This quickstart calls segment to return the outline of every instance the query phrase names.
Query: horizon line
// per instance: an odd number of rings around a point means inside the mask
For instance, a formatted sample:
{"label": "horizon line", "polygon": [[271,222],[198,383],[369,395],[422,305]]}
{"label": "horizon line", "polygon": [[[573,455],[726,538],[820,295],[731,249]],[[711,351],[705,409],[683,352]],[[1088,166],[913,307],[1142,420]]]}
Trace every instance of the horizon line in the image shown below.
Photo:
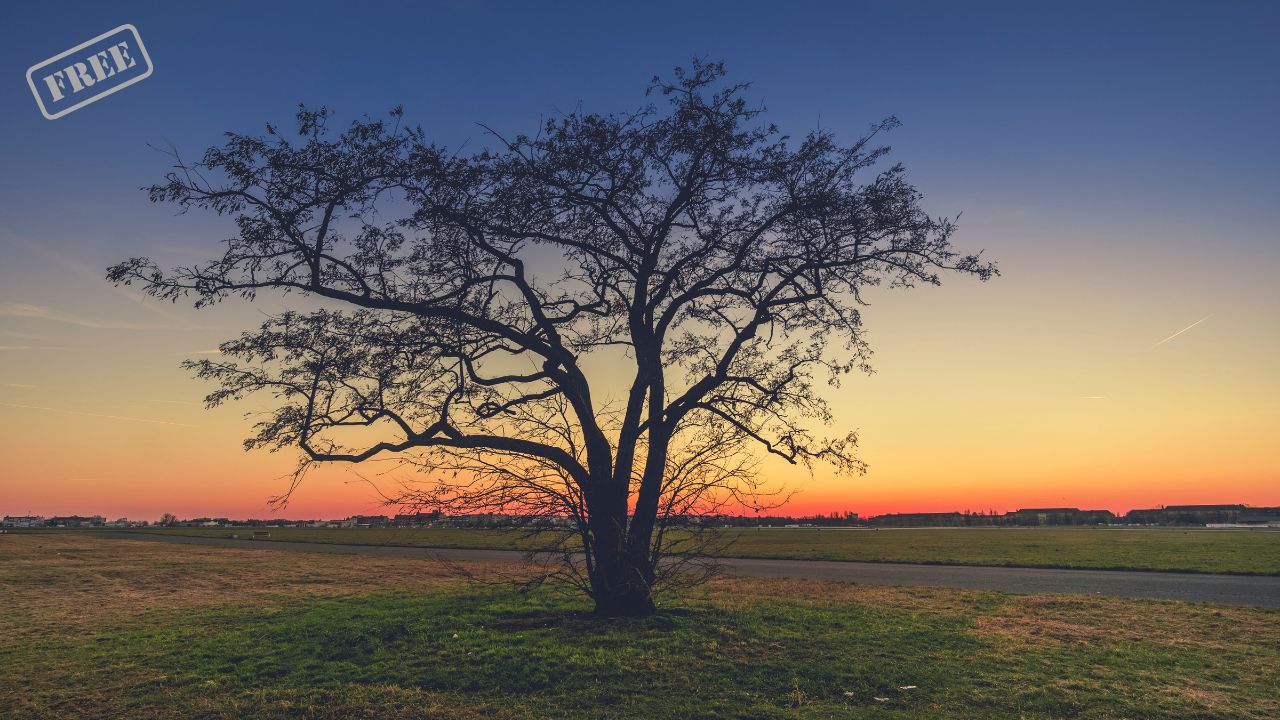
{"label": "horizon line", "polygon": [[[972,516],[999,516],[1030,511],[1063,510],[1076,510],[1082,512],[1110,512],[1117,517],[1123,517],[1130,512],[1185,507],[1243,507],[1249,509],[1265,509],[1280,506],[1258,505],[1241,502],[1225,503],[1188,503],[1160,504],[1149,507],[1133,507],[1123,512],[1117,512],[1108,508],[1084,508],[1068,506],[1045,506],[1021,507],[1014,510],[999,511],[992,509],[979,511],[965,510],[921,511],[896,511],[867,515],[849,510],[826,513],[816,512],[806,514],[768,513],[742,514],[719,513],[712,515],[689,515],[684,517],[770,518],[807,519],[826,519],[832,516],[845,517],[851,512],[861,520],[896,515],[937,515],[956,514]],[[245,517],[241,518],[204,516],[179,519],[179,523],[202,519],[235,522],[263,521],[278,522],[329,522],[360,517],[381,517],[394,518],[399,515],[426,514],[431,512],[418,510],[385,515],[358,513],[339,518],[301,517]],[[99,514],[83,515],[73,513],[42,515],[27,510],[26,514],[3,513],[3,517],[36,517],[44,519],[63,517],[95,518],[99,517],[106,521],[108,516]],[[484,515],[511,517],[521,517],[517,514],[492,512],[488,513],[462,513],[440,516],[445,518]],[[128,520],[128,516],[122,516],[116,520]]]}

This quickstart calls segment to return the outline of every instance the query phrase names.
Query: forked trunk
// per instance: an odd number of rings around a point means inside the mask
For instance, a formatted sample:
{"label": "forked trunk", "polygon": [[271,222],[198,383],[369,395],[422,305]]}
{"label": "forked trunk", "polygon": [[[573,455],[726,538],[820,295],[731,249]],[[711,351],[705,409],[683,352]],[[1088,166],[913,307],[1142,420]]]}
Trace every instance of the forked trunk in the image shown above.
{"label": "forked trunk", "polygon": [[630,552],[626,530],[627,516],[624,504],[620,512],[607,513],[608,517],[595,516],[591,518],[594,562],[590,576],[591,595],[595,602],[595,614],[607,617],[642,617],[653,613],[655,609],[651,592],[654,574],[648,562],[647,552]]}

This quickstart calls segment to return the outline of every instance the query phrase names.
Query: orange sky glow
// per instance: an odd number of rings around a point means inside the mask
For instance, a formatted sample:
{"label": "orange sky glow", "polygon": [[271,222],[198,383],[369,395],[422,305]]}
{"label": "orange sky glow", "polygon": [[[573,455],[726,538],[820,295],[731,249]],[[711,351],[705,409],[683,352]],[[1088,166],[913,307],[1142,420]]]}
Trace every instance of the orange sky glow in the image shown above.
{"label": "orange sky glow", "polygon": [[[819,465],[813,472],[766,460],[765,477],[797,492],[784,513],[1007,510],[1031,506],[1071,506],[1118,511],[1167,504],[1222,502],[1280,505],[1280,483],[1274,453],[1280,421],[1280,336],[1270,314],[1276,291],[1259,282],[1236,282],[1243,258],[1204,258],[1194,270],[1183,263],[1153,266],[1138,250],[1117,254],[1106,274],[1082,284],[1066,237],[1028,246],[978,219],[961,232],[961,244],[984,245],[1002,264],[1004,276],[986,284],[957,279],[936,288],[881,293],[865,312],[877,370],[826,392],[838,420],[831,430],[857,427],[868,474],[846,479]],[[183,516],[326,518],[385,511],[374,488],[412,477],[385,464],[324,468],[309,476],[286,509],[272,510],[266,500],[284,489],[295,459],[290,453],[243,452],[239,444],[253,422],[251,403],[206,411],[199,404],[205,389],[176,366],[185,357],[198,356],[261,315],[241,302],[200,311],[156,303],[88,277],[90,267],[110,259],[63,256],[10,237],[11,258],[33,265],[52,261],[72,289],[54,306],[36,283],[17,278],[5,289],[37,302],[0,304],[0,321],[7,349],[0,381],[0,513],[98,514],[149,519],[168,511]],[[1165,343],[1161,340],[1213,312],[1210,318]],[[1135,288],[1122,279],[1137,271],[1146,278]]]}

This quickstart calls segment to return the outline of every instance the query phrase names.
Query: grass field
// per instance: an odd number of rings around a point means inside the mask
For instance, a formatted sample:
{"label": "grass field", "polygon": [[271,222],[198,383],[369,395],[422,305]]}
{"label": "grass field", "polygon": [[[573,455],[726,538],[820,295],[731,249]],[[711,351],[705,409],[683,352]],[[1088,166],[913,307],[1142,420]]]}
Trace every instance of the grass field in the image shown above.
{"label": "grass field", "polygon": [[[725,579],[664,601],[658,617],[601,626],[590,619],[584,601],[545,589],[522,595],[506,584],[466,581],[422,560],[269,552],[102,539],[86,533],[0,535],[0,716],[20,718],[131,717],[162,718],[519,718],[837,718],[1277,718],[1280,712],[1280,612],[1077,596],[1018,596],[935,589],[874,587],[818,582]],[[499,580],[502,567],[477,565],[479,578]]]}
{"label": "grass field", "polygon": [[[732,543],[724,555],[734,557],[1077,568],[1151,570],[1280,575],[1280,531],[1229,531],[1194,529],[1065,528],[1023,529],[904,529],[866,530],[791,528],[726,530]],[[525,548],[537,543],[510,531],[466,529],[335,529],[271,528],[271,540],[453,548]],[[146,531],[220,537],[247,536],[251,531],[214,528],[147,529]]]}

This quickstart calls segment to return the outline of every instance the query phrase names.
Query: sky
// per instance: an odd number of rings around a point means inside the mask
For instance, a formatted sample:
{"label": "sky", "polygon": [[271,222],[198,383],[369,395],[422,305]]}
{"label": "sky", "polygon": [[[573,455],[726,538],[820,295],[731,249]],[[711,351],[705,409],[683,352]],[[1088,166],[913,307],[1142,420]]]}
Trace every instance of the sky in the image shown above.
{"label": "sky", "polygon": [[[868,473],[854,479],[767,463],[766,471],[798,492],[785,513],[1001,510],[1047,505],[1113,509],[1216,502],[1280,505],[1280,281],[1280,136],[1275,129],[1280,110],[1280,5],[1273,3],[495,3],[21,3],[2,12],[0,112],[0,514],[99,514],[117,516],[339,517],[378,510],[377,469],[341,467],[314,473],[278,514],[266,505],[295,463],[290,453],[243,452],[254,405],[203,410],[204,387],[178,366],[289,304],[280,297],[201,310],[154,301],[104,282],[107,265],[142,254],[169,265],[208,258],[233,230],[227,220],[149,203],[140,187],[160,179],[171,164],[166,147],[194,156],[229,131],[259,132],[267,122],[288,126],[298,103],[329,106],[342,121],[403,105],[408,119],[447,146],[484,144],[479,122],[514,134],[565,110],[624,111],[640,106],[648,79],[698,55],[721,60],[784,131],[797,135],[821,127],[848,141],[889,114],[904,123],[888,140],[933,215],[961,216],[957,244],[998,260],[1002,276],[986,284],[957,276],[937,287],[875,294],[864,316],[877,370],[828,393],[840,430],[858,428]],[[54,121],[42,117],[24,77],[27,68],[126,22],[136,26],[154,64],[153,76]]]}

